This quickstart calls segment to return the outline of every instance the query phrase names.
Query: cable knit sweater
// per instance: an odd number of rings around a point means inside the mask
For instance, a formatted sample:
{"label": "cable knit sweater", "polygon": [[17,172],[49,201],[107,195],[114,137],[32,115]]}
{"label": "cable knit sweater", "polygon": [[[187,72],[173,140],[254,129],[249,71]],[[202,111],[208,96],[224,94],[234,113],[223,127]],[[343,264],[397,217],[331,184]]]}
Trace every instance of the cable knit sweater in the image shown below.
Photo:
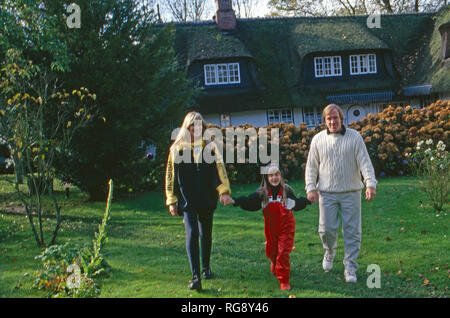
{"label": "cable knit sweater", "polygon": [[327,130],[324,130],[315,135],[312,140],[308,156],[305,174],[306,192],[314,190],[337,193],[355,191],[363,189],[364,185],[360,178],[362,173],[366,186],[376,188],[377,183],[373,167],[364,142],[361,135],[355,130],[346,127],[344,135],[339,133],[335,134],[331,133],[327,134]]}

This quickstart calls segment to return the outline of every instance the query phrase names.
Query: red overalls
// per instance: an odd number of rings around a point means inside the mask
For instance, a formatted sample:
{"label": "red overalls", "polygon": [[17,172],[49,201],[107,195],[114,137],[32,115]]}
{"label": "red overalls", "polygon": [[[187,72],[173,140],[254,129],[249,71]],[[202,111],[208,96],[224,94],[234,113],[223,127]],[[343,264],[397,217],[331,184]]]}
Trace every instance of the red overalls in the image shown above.
{"label": "red overalls", "polygon": [[283,290],[283,285],[289,284],[290,268],[289,255],[292,250],[294,245],[295,225],[295,219],[291,210],[289,210],[283,207],[282,202],[283,189],[281,187],[276,199],[273,198],[269,187],[269,204],[263,209],[263,213],[265,221],[266,251],[266,256],[272,261],[271,268],[272,273],[276,276],[280,283],[280,286]]}

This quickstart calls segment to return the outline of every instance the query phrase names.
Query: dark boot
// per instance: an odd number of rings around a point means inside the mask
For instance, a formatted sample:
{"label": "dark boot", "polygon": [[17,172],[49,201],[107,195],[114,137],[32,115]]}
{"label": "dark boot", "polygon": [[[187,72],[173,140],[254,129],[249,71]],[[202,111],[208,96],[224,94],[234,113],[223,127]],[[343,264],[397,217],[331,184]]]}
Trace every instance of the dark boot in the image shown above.
{"label": "dark boot", "polygon": [[204,268],[202,272],[202,277],[205,279],[211,279],[213,276],[213,274],[210,268],[208,267],[209,268]]}
{"label": "dark boot", "polygon": [[198,291],[202,290],[202,287],[200,277],[199,277],[196,275],[194,275],[192,280],[190,281],[189,286],[188,284],[189,289],[193,290],[197,290]]}

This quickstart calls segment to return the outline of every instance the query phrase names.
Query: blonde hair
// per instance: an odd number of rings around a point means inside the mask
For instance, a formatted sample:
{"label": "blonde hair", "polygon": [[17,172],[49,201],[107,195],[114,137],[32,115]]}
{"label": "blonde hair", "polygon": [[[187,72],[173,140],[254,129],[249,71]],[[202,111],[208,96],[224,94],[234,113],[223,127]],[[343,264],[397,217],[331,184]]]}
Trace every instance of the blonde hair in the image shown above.
{"label": "blonde hair", "polygon": [[207,126],[206,122],[204,121],[203,117],[200,113],[193,111],[187,114],[184,119],[181,127],[179,130],[174,142],[170,148],[171,151],[177,149],[180,145],[185,144],[190,144],[191,142],[191,136],[189,131],[189,127],[195,123],[195,121],[201,121],[202,125],[202,129],[205,130]]}
{"label": "blonde hair", "polygon": [[[284,179],[278,166],[279,165],[273,164],[268,164],[270,165],[266,166],[267,170],[267,174],[266,175],[279,173],[280,175],[280,183],[282,191],[282,201],[283,207],[286,203],[287,197],[286,193],[286,189],[287,185],[284,183]],[[263,203],[263,207],[267,206],[269,199],[268,188],[269,184],[268,183],[268,178],[266,182],[266,178],[264,174],[262,180],[259,190],[262,195]]]}
{"label": "blonde hair", "polygon": [[343,111],[340,106],[339,106],[336,104],[328,104],[323,110],[322,115],[322,119],[325,124],[325,119],[326,117],[331,111],[335,109],[338,111],[340,118],[343,123],[344,119],[344,116]]}

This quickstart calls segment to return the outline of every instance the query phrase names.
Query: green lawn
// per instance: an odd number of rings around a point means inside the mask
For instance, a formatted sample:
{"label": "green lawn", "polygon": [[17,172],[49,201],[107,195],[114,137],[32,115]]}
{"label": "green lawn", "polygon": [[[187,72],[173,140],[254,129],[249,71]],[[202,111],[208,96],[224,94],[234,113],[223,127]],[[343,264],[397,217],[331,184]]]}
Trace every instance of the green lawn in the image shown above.
{"label": "green lawn", "polygon": [[[105,248],[105,256],[112,268],[110,276],[99,278],[101,297],[285,297],[292,295],[299,297],[441,297],[449,295],[450,262],[448,230],[448,214],[442,213],[438,216],[433,212],[424,195],[418,191],[416,178],[404,177],[379,180],[376,198],[371,202],[363,201],[363,238],[359,259],[358,284],[346,284],[343,275],[343,242],[340,230],[335,268],[329,273],[324,273],[321,266],[323,252],[317,231],[318,215],[317,204],[295,213],[296,223],[295,249],[291,254],[291,282],[293,289],[288,292],[280,292],[276,278],[270,272],[270,263],[264,256],[264,222],[261,212],[248,212],[232,207],[219,207],[215,212],[213,236],[212,269],[215,275],[214,279],[202,282],[204,290],[200,293],[187,289],[190,272],[185,250],[184,226],[181,217],[173,217],[165,210],[163,194],[158,192],[147,193],[113,203],[108,231],[109,240]],[[5,211],[5,207],[15,205],[10,186],[5,181],[6,176],[0,176],[0,297],[46,297],[46,292],[32,289],[32,274],[40,264],[33,258],[41,252],[33,239],[26,217],[19,212]],[[63,243],[69,240],[78,243],[90,242],[101,220],[105,206],[104,202],[87,202],[87,196],[72,188],[71,199],[65,199],[62,189],[58,188],[64,219],[57,243]],[[370,264],[378,264],[381,270],[381,288],[367,288],[366,281],[370,274],[365,271]],[[232,187],[234,196],[251,193],[258,185],[236,185]],[[289,182],[297,192],[304,194],[304,183],[300,181]]]}

